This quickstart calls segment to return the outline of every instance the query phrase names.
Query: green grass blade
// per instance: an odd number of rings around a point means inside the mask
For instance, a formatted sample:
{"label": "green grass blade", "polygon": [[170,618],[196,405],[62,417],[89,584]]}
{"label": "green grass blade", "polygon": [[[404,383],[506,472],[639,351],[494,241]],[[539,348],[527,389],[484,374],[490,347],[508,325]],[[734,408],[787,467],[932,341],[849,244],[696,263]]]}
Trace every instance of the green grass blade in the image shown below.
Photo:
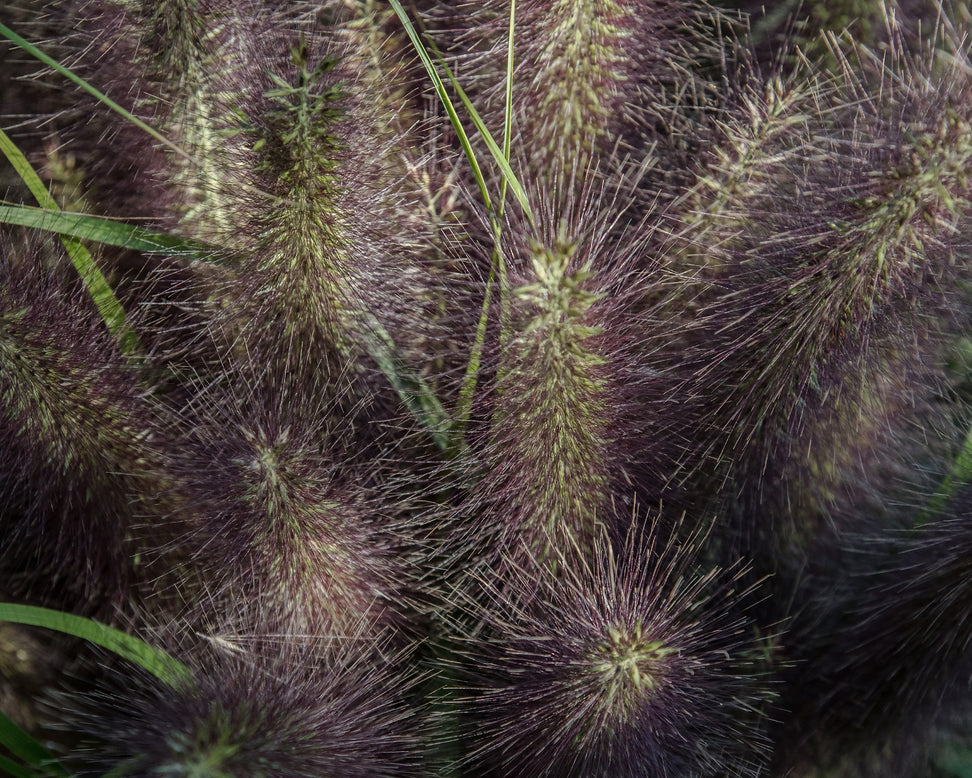
{"label": "green grass blade", "polygon": [[112,110],[116,112],[163,144],[189,161],[193,161],[190,154],[166,138],[152,127],[136,117],[96,88],[4,25],[0,23],[0,34],[83,89]]}
{"label": "green grass blade", "polygon": [[[511,156],[512,132],[513,98],[514,45],[515,29],[515,12],[516,4],[515,0],[511,0],[507,55],[506,86],[504,113],[504,141],[503,156],[508,164]],[[500,200],[498,211],[500,218],[504,211],[505,201],[509,180],[504,174],[501,185]]]}
{"label": "green grass blade", "polygon": [[526,193],[498,145],[492,137],[480,116],[464,91],[446,64],[443,60],[441,63],[474,124],[482,136],[488,148],[501,170],[504,180],[509,186],[531,224],[535,223],[533,212],[528,200]]}
{"label": "green grass blade", "polygon": [[57,211],[18,205],[0,205],[0,223],[29,227],[100,243],[144,252],[165,255],[204,257],[213,253],[216,249],[204,243],[150,230],[126,223],[83,214]]}
{"label": "green grass blade", "polygon": [[33,169],[21,151],[4,131],[0,128],[0,149],[13,167],[42,208],[50,210],[61,210],[40,178]]}
{"label": "green grass blade", "polygon": [[[535,226],[535,219],[526,194],[509,163],[511,144],[504,136],[505,150],[501,152],[477,111],[440,53],[433,46],[437,59],[444,70],[492,155],[502,171],[500,209],[493,217],[494,241],[494,251],[493,264],[498,268],[500,289],[500,344],[502,349],[508,340],[509,332],[509,289],[504,257],[501,249],[502,225],[502,214],[504,209],[507,185],[511,188],[530,224]],[[515,31],[515,5],[511,5],[507,65],[507,101],[504,134],[508,133],[511,140],[512,114],[512,98],[513,38]],[[470,365],[475,356],[471,354]]]}
{"label": "green grass blade", "polygon": [[526,193],[512,169],[504,154],[490,133],[484,122],[442,56],[437,50],[433,49],[439,63],[443,69],[494,159],[501,170],[502,176],[509,186],[531,224],[535,224],[535,218]]}
{"label": "green grass blade", "polygon": [[[27,767],[21,766],[10,760],[0,763],[0,768],[16,776],[25,775],[31,778],[42,775],[67,776],[68,774],[56,761],[47,749],[28,733],[22,729],[0,710],[0,744],[9,751],[11,755],[25,762],[33,768],[41,768],[42,772],[37,772]],[[11,766],[16,769],[11,771]]]}
{"label": "green grass blade", "polygon": [[133,636],[90,619],[55,610],[12,603],[0,603],[0,620],[25,625],[43,627],[90,641],[138,665],[167,684],[174,686],[191,681],[192,675],[189,669],[163,651],[153,647]]}
{"label": "green grass blade", "polygon": [[464,431],[470,415],[473,397],[477,383],[485,341],[488,322],[488,317],[496,266],[495,262],[490,268],[490,273],[473,344],[456,405],[455,412],[456,424],[459,431]]}
{"label": "green grass blade", "polygon": [[505,304],[507,295],[505,266],[500,246],[503,213],[507,189],[510,186],[532,225],[534,218],[526,194],[509,164],[512,138],[512,91],[514,59],[515,17],[515,0],[511,4],[507,52],[506,101],[504,115],[504,150],[500,151],[480,116],[438,50],[431,44],[439,65],[444,69],[453,87],[502,172],[501,192],[498,210],[493,210],[480,167],[450,98],[426,48],[397,0],[390,0],[433,82],[458,134],[486,203],[492,214],[495,242],[494,259],[477,329],[456,407],[457,430],[461,432],[467,423],[480,367],[491,295],[490,290],[498,267],[501,285],[501,319],[506,310]]}
{"label": "green grass blade", "polygon": [[[511,134],[512,105],[513,38],[515,31],[515,2],[511,7],[507,64],[507,93],[506,118],[504,130],[505,153],[500,149],[482,119],[434,43],[430,44],[439,64],[443,69],[494,159],[500,168],[504,182],[508,183],[532,225],[536,222],[525,191],[509,164],[510,142],[505,135]],[[422,42],[398,0],[390,0],[435,86],[438,94],[449,115],[471,164],[487,203],[491,208],[491,202],[486,193],[480,167],[456,112],[428,51]]]}
{"label": "green grass blade", "polygon": [[[15,778],[38,778],[38,774],[6,757],[0,754],[0,775],[9,775]],[[2,738],[0,738],[0,745],[4,745]]]}
{"label": "green grass blade", "polygon": [[374,316],[366,314],[363,321],[366,348],[415,418],[430,434],[442,452],[453,451],[455,444],[450,433],[452,425],[442,405],[426,382],[408,366],[394,356],[398,351],[391,336]]}
{"label": "green grass blade", "polygon": [[[507,192],[511,179],[504,175],[501,184],[498,217],[494,221],[494,262],[499,271],[500,295],[500,348],[504,349],[508,342],[510,313],[508,276],[502,249],[502,219],[505,208]],[[513,103],[514,40],[515,36],[515,0],[511,0],[508,36],[505,107],[504,105],[504,139],[503,160],[508,164],[511,158]],[[524,196],[519,200],[532,225],[533,219]]]}
{"label": "green grass blade", "polygon": [[958,488],[972,481],[972,428],[970,428],[963,442],[962,447],[948,472],[941,482],[933,495],[919,515],[913,526],[918,527],[923,525],[941,511],[954,495]]}
{"label": "green grass blade", "polygon": [[[69,235],[62,235],[61,239],[74,266],[110,332],[118,341],[124,353],[133,354],[138,351],[137,337],[129,325],[122,307],[91,255],[79,240]],[[0,149],[43,209],[59,212],[60,208],[26,158],[5,132],[0,129]]]}
{"label": "green grass blade", "polygon": [[457,134],[460,143],[468,160],[488,210],[493,211],[493,206],[482,172],[468,137],[451,100],[426,48],[423,44],[399,0],[390,0],[393,9],[400,20],[414,48],[418,54],[436,90],[438,96]]}

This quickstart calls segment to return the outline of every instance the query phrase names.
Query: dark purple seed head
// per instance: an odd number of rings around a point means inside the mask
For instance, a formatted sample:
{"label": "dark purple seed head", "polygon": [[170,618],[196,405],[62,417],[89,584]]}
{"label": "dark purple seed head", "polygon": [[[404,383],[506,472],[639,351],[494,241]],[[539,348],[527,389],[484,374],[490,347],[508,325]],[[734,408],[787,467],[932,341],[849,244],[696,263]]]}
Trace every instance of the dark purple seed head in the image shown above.
{"label": "dark purple seed head", "polygon": [[189,662],[194,679],[174,688],[126,669],[116,668],[97,692],[67,700],[69,725],[79,740],[65,760],[80,776],[102,775],[113,768],[135,776],[182,775],[232,776],[246,778],[345,776],[364,778],[418,775],[421,758],[421,715],[405,701],[414,680],[385,662],[380,655],[355,641],[349,650],[336,641],[330,646],[314,642],[260,643],[244,639],[242,644],[227,643]]}
{"label": "dark purple seed head", "polygon": [[766,698],[746,620],[738,614],[740,596],[733,575],[693,570],[685,551],[630,543],[619,559],[601,542],[591,566],[569,568],[567,561],[555,572],[525,574],[478,616],[484,626],[468,648],[468,679],[459,702],[466,739],[468,765],[476,775],[557,776],[756,776],[767,753],[758,713]]}

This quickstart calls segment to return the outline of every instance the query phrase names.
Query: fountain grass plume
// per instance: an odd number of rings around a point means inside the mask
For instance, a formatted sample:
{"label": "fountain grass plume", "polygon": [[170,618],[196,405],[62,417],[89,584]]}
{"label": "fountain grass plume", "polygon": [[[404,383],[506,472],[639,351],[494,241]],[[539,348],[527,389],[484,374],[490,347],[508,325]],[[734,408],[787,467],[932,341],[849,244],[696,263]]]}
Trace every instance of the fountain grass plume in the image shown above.
{"label": "fountain grass plume", "polygon": [[522,569],[512,575],[513,597],[497,591],[477,618],[482,630],[464,648],[457,702],[463,721],[467,765],[471,775],[552,776],[756,776],[765,764],[768,746],[761,732],[759,710],[766,701],[767,687],[760,681],[755,638],[743,613],[748,593],[738,590],[738,571],[699,570],[687,552],[690,547],[652,542],[652,530],[631,532],[628,541],[616,550],[600,535],[586,566],[562,559],[557,571]]}
{"label": "fountain grass plume", "polygon": [[[795,665],[782,704],[794,713],[791,723],[781,724],[776,759],[780,771],[802,763],[836,761],[864,753],[897,755],[892,744],[920,722],[924,733],[934,727],[936,717],[952,709],[967,710],[961,691],[967,686],[972,628],[969,609],[972,592],[967,575],[972,557],[972,533],[970,529],[970,490],[966,486],[950,501],[940,516],[914,529],[848,537],[843,544],[843,576],[801,598],[806,604],[786,640]],[[885,770],[894,771],[894,764],[885,764]]]}
{"label": "fountain grass plume", "polygon": [[[181,259],[164,264],[154,275],[193,274],[195,306],[211,320],[208,334],[192,333],[193,349],[212,340],[267,360],[269,381],[288,375],[311,396],[322,390],[344,399],[350,384],[359,396],[375,393],[375,367],[359,344],[397,334],[399,357],[426,357],[424,347],[437,340],[428,323],[445,295],[435,287],[418,257],[429,237],[414,213],[424,207],[413,183],[403,139],[410,120],[395,121],[381,82],[363,68],[375,65],[351,23],[338,13],[312,12],[309,6],[267,8],[259,4],[121,4],[109,2],[56,11],[77,28],[65,40],[118,52],[84,71],[111,93],[130,92],[124,103],[172,137],[167,148],[144,154],[144,136],[129,122],[96,110],[92,127],[115,146],[114,164],[124,165],[138,182],[138,191],[119,196],[96,190],[98,179],[115,180],[89,161],[89,149],[76,150],[92,196],[102,208],[150,218],[188,237],[209,242],[219,266]],[[151,299],[154,289],[136,284],[134,293]],[[214,356],[207,370],[218,369],[220,359]],[[180,351],[173,343],[162,350]]]}
{"label": "fountain grass plume", "polygon": [[417,546],[406,531],[406,521],[377,470],[341,460],[330,430],[317,420],[330,414],[325,405],[315,407],[283,390],[268,396],[247,370],[197,395],[183,413],[185,432],[179,444],[185,454],[180,474],[189,498],[184,513],[176,523],[182,534],[180,552],[191,562],[177,568],[183,579],[175,584],[197,617],[212,608],[233,613],[239,622],[257,624],[283,635],[341,635],[359,623],[368,622],[376,632],[393,627],[403,634],[414,615],[417,573],[410,565]]}
{"label": "fountain grass plume", "polygon": [[[529,173],[528,180],[558,179],[563,184],[580,171],[599,170],[604,174],[618,172],[624,158],[635,166],[651,161],[675,175],[675,159],[681,159],[693,142],[691,113],[713,99],[713,91],[704,82],[703,68],[725,55],[712,45],[711,30],[728,23],[715,8],[703,2],[674,3],[621,0],[528,0],[513,4],[506,0],[478,3],[470,20],[468,6],[446,1],[430,12],[441,49],[456,56],[456,69],[463,74],[463,84],[493,134],[503,125],[507,29],[514,9],[513,155]],[[673,182],[656,181],[660,189]]]}
{"label": "fountain grass plume", "polygon": [[[941,367],[948,342],[963,330],[964,233],[970,210],[968,108],[970,99],[967,48],[956,39],[950,64],[944,65],[930,52],[913,53],[898,39],[890,63],[860,47],[844,53],[833,41],[845,70],[807,91],[800,76],[779,81],[739,119],[744,130],[727,128],[729,148],[714,155],[722,174],[708,182],[715,211],[700,211],[687,231],[700,230],[700,279],[698,333],[684,394],[689,400],[683,417],[702,428],[709,441],[700,478],[723,479],[745,522],[772,522],[774,515],[789,517],[790,527],[781,532],[765,526],[766,537],[789,541],[827,521],[828,511],[861,481],[881,478],[877,471],[860,472],[859,463],[878,460],[870,452],[883,447],[887,460],[908,455],[888,442],[886,419],[894,417],[899,444],[913,419],[908,406],[924,409],[945,387]],[[761,138],[758,152],[749,155],[744,137]],[[814,496],[797,494],[804,483],[813,484]],[[741,534],[764,532],[753,524]],[[870,90],[870,83],[884,84],[880,93]],[[717,179],[730,184],[728,189],[713,186]]]}
{"label": "fountain grass plume", "polygon": [[70,717],[81,740],[64,761],[79,777],[115,773],[128,776],[197,775],[242,778],[270,778],[284,775],[305,778],[333,775],[367,778],[419,775],[422,758],[420,717],[405,701],[416,680],[350,638],[350,650],[339,642],[252,641],[231,650],[224,645],[195,652],[190,664],[195,679],[172,688],[119,665],[110,669],[96,687],[84,695],[70,694]]}
{"label": "fountain grass plume", "polygon": [[649,316],[635,308],[646,287],[660,282],[644,255],[647,240],[644,225],[627,228],[623,238],[611,240],[625,212],[619,195],[592,188],[576,196],[562,194],[575,188],[574,180],[552,182],[558,191],[536,208],[536,228],[511,220],[499,249],[506,269],[506,302],[502,290],[488,337],[487,368],[491,377],[490,392],[478,408],[472,453],[484,467],[467,501],[458,508],[462,542],[497,572],[509,563],[527,564],[523,549],[535,560],[589,553],[595,536],[606,526],[615,532],[630,501],[618,495],[630,483],[645,486],[637,477],[655,452],[641,437],[659,391],[646,377],[649,358],[642,353]]}
{"label": "fountain grass plume", "polygon": [[157,448],[161,435],[156,412],[96,312],[73,285],[41,266],[36,244],[6,240],[0,246],[0,419],[3,511],[2,538],[3,591],[8,595],[84,611],[116,607],[134,578],[132,537],[137,525],[160,507],[153,495],[166,480],[163,454]]}
{"label": "fountain grass plume", "polygon": [[228,155],[229,175],[247,184],[234,205],[233,223],[238,233],[226,264],[230,270],[226,291],[233,302],[214,315],[214,331],[247,358],[267,363],[267,381],[301,390],[309,397],[325,396],[352,403],[344,413],[352,424],[353,409],[362,397],[380,396],[383,388],[364,342],[390,340],[389,331],[399,336],[396,358],[405,360],[419,352],[410,344],[428,342],[430,313],[438,303],[435,285],[417,258],[426,235],[412,227],[399,172],[388,167],[398,135],[387,137],[392,121],[378,127],[370,101],[380,98],[346,61],[346,44],[335,29],[315,26],[261,9],[250,22],[253,42],[234,77],[240,96]]}
{"label": "fountain grass plume", "polygon": [[[828,32],[814,49],[784,46],[771,64],[747,52],[747,29],[701,1],[618,0],[227,2],[223,0],[27,0],[0,24],[0,35],[52,69],[58,90],[31,103],[25,83],[1,84],[6,199],[29,190],[42,206],[0,201],[0,590],[9,595],[177,636],[167,645],[198,677],[172,687],[145,681],[109,657],[99,692],[63,640],[52,640],[50,670],[79,668],[55,706],[28,706],[24,732],[0,716],[0,773],[36,775],[50,746],[77,774],[343,775],[772,777],[851,763],[916,716],[943,722],[966,675],[965,512],[972,447],[968,350],[972,116],[967,7],[950,3],[921,42],[896,27],[889,0],[877,49]],[[71,268],[54,244],[22,242],[25,228],[92,245]],[[14,663],[4,691],[35,688],[26,663]],[[48,610],[49,625],[78,617]],[[0,603],[0,619],[26,606]]]}

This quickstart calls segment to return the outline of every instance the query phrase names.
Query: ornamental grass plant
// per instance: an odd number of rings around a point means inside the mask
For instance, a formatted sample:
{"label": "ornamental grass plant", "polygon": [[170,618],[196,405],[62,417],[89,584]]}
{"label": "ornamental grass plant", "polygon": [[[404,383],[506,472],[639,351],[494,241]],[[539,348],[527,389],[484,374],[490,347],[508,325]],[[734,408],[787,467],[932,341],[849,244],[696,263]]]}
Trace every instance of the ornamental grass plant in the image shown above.
{"label": "ornamental grass plant", "polygon": [[0,774],[16,776],[687,778],[961,778],[972,775],[972,286],[972,13],[962,0],[862,0],[759,3],[650,0],[290,0],[16,0],[0,10],[0,664]]}

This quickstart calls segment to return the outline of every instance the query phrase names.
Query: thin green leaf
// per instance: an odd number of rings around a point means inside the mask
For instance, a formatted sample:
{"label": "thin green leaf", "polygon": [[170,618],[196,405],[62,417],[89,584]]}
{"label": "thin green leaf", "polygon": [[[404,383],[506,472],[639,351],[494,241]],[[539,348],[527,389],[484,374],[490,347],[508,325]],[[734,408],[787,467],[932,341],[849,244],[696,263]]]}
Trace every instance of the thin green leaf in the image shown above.
{"label": "thin green leaf", "polygon": [[459,431],[464,431],[471,411],[473,397],[477,383],[485,341],[491,296],[496,264],[490,266],[490,273],[473,344],[471,350],[455,410],[456,425]]}
{"label": "thin green leaf", "polygon": [[78,76],[4,25],[0,23],[0,34],[83,89],[112,110],[116,112],[163,144],[189,161],[193,161],[190,154],[166,138],[156,130],[135,116],[101,92],[82,78]]}
{"label": "thin green leaf", "polygon": [[59,207],[40,178],[33,169],[23,154],[4,131],[0,128],[0,149],[14,168],[34,197],[43,208],[51,210],[59,210]]}
{"label": "thin green leaf", "polygon": [[15,205],[0,205],[0,223],[24,226],[71,236],[77,238],[114,246],[162,255],[190,255],[198,258],[213,254],[214,248],[204,243],[150,230],[123,222],[104,219],[89,215]]}
{"label": "thin green leaf", "polygon": [[[74,266],[110,332],[118,341],[124,353],[133,354],[138,351],[137,337],[127,321],[123,308],[90,254],[79,240],[69,235],[61,235],[62,242]],[[51,211],[60,211],[58,205],[26,158],[5,132],[0,129],[0,149],[13,166],[42,208]]]}
{"label": "thin green leaf", "polygon": [[452,85],[501,171],[504,181],[507,181],[531,225],[535,223],[535,218],[526,193],[501,150],[489,132],[484,122],[442,56],[433,46],[438,62],[444,70]]}
{"label": "thin green leaf", "polygon": [[501,335],[505,332],[506,301],[508,296],[505,265],[501,249],[502,221],[507,188],[511,187],[529,221],[533,223],[534,219],[526,194],[509,165],[512,133],[512,83],[514,63],[515,0],[511,4],[508,40],[506,84],[506,101],[504,115],[504,151],[500,151],[480,116],[438,50],[431,44],[439,64],[444,69],[467,111],[501,170],[502,176],[499,209],[494,211],[477,161],[450,99],[426,49],[397,0],[391,0],[394,9],[405,27],[414,47],[419,54],[456,129],[492,217],[495,244],[493,261],[479,321],[456,407],[456,429],[461,432],[467,423],[478,378],[485,338],[492,283],[497,267],[500,275]]}
{"label": "thin green leaf", "polygon": [[[29,768],[25,767],[0,754],[0,774],[4,774],[14,776],[14,778],[38,778],[38,774]],[[3,745],[3,741],[0,739],[0,745]]]}
{"label": "thin green leaf", "polygon": [[[439,51],[432,44],[433,50],[439,63],[444,70],[492,155],[502,172],[500,207],[493,219],[494,239],[493,265],[498,268],[500,288],[500,344],[503,348],[508,340],[509,290],[505,263],[502,251],[502,216],[505,205],[507,186],[511,188],[530,224],[536,223],[524,189],[519,182],[509,163],[511,149],[513,45],[515,32],[515,2],[511,7],[508,41],[507,72],[507,89],[504,126],[504,151],[499,149],[485,124]],[[478,373],[478,360],[475,368],[477,373],[472,375],[471,389],[474,389]],[[476,359],[474,343],[474,352],[470,358],[470,366]]]}
{"label": "thin green leaf", "polygon": [[[508,278],[502,248],[502,219],[505,209],[506,195],[510,180],[504,175],[501,182],[500,199],[498,216],[494,221],[494,264],[498,267],[500,287],[500,343],[501,349],[506,347],[510,330],[509,323],[509,291]],[[508,164],[511,157],[513,102],[514,40],[515,36],[515,0],[511,0],[508,30],[508,37],[505,104],[504,109],[504,139],[503,160]],[[528,205],[524,207],[525,197],[519,201],[533,224]]]}
{"label": "thin green leaf", "polygon": [[426,49],[413,26],[399,0],[390,0],[392,7],[402,24],[432,81],[441,102],[447,113],[461,145],[469,162],[487,208],[492,212],[493,208],[491,199],[483,175],[468,137],[442,81]]}
{"label": "thin green leaf", "polygon": [[390,335],[376,318],[370,314],[364,314],[363,333],[367,350],[416,419],[430,434],[440,449],[446,453],[455,447],[450,433],[451,424],[443,407],[427,383],[406,364],[396,358],[397,348]]}
{"label": "thin green leaf", "polygon": [[970,428],[961,448],[950,469],[917,518],[913,526],[918,527],[922,526],[942,510],[958,488],[972,481],[972,428]]}
{"label": "thin green leaf", "polygon": [[[504,112],[504,143],[503,156],[508,164],[511,154],[513,103],[514,40],[515,32],[515,12],[516,4],[515,0],[511,0],[508,39],[506,79],[506,90]],[[503,215],[508,184],[508,178],[504,175],[501,185],[500,200],[498,211],[499,217]]]}
{"label": "thin green leaf", "polygon": [[[31,767],[44,769],[40,775],[49,775],[66,776],[67,772],[58,764],[49,751],[27,732],[22,729],[0,710],[0,744],[9,751],[11,755],[25,762]],[[39,774],[28,769],[25,773],[11,773],[17,775],[35,776]],[[6,765],[0,762],[0,767],[7,769]]]}
{"label": "thin green leaf", "polygon": [[167,684],[174,686],[191,681],[192,675],[189,669],[163,651],[151,646],[135,637],[90,619],[55,610],[12,603],[0,603],[0,621],[47,628],[87,640],[105,648],[135,663]]}

